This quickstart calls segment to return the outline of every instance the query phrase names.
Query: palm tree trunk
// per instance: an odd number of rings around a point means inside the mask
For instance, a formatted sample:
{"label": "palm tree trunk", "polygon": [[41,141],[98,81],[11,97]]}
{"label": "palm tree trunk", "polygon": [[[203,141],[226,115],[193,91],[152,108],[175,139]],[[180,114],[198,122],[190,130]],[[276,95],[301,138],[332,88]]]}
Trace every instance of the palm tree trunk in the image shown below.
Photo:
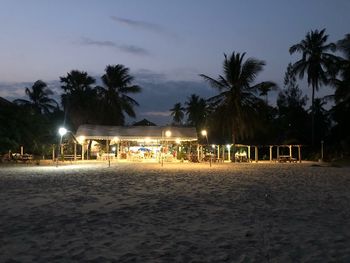
{"label": "palm tree trunk", "polygon": [[[232,141],[232,152],[233,152],[231,156],[231,161],[234,162],[235,162],[235,144],[236,138],[235,133],[236,135],[235,128],[235,124],[233,124],[232,127],[232,135],[231,133]],[[230,148],[229,149],[230,151]]]}
{"label": "palm tree trunk", "polygon": [[311,126],[312,124],[311,131],[311,143],[313,147],[314,145],[314,131],[315,127],[313,126],[315,126],[314,119],[314,98],[315,90],[316,86],[314,85],[312,85],[312,97],[311,114]]}

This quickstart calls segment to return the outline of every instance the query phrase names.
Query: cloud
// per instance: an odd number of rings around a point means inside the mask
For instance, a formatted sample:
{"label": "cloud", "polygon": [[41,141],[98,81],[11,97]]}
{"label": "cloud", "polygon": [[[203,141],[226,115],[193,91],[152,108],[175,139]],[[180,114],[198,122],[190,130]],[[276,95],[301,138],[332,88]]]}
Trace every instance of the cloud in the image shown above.
{"label": "cloud", "polygon": [[94,46],[103,47],[114,48],[121,51],[134,54],[137,55],[149,55],[150,53],[145,49],[137,46],[131,45],[119,44],[115,42],[111,41],[101,41],[90,39],[91,38],[82,37],[79,43],[82,45],[89,46]]}
{"label": "cloud", "polygon": [[144,21],[133,20],[125,18],[114,16],[109,17],[114,21],[120,24],[133,28],[142,30],[147,31],[165,36],[174,38],[178,38],[177,37],[174,33],[172,33],[168,30],[162,26],[160,25]]}
{"label": "cloud", "polygon": [[148,111],[146,112],[141,112],[140,115],[145,116],[154,116],[159,117],[157,116],[164,117],[169,117],[171,113],[170,111]]}
{"label": "cloud", "polygon": [[123,18],[114,16],[110,16],[112,20],[130,27],[138,28],[147,30],[152,31],[157,33],[166,31],[165,30],[165,29],[159,25],[143,21],[140,21]]}

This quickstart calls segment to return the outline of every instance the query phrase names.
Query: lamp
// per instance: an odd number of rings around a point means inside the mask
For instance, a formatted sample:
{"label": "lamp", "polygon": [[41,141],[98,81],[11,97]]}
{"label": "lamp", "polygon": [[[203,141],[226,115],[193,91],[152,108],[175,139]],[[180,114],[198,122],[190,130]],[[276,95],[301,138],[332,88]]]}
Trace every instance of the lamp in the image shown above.
{"label": "lamp", "polygon": [[[207,146],[209,145],[208,140],[208,134],[206,130],[202,130],[201,132],[202,136],[203,136],[205,137],[207,142]],[[209,152],[210,156],[209,160],[210,168],[212,165],[212,157],[210,149]]]}

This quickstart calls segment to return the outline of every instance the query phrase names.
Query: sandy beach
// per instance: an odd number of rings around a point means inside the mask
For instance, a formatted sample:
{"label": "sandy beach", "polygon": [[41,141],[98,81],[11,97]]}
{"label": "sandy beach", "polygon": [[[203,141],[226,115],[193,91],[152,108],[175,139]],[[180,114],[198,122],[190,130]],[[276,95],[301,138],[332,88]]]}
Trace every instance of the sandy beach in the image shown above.
{"label": "sandy beach", "polygon": [[111,168],[104,163],[97,164],[52,166],[0,166],[0,262],[192,262],[350,262],[350,168],[322,167],[308,163],[294,164],[285,163],[281,164],[254,163],[250,164],[216,164],[210,168],[208,164],[165,164],[163,168],[159,164],[127,163],[112,163]]}

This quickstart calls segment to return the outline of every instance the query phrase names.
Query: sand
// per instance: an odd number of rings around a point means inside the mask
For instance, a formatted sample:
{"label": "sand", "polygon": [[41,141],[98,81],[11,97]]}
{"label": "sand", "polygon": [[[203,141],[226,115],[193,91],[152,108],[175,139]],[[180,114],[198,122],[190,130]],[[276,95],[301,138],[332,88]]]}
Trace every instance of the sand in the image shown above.
{"label": "sand", "polygon": [[216,164],[210,168],[208,164],[165,164],[163,168],[158,164],[128,163],[113,163],[110,168],[104,163],[99,164],[52,166],[27,166],[0,167],[0,262],[192,262],[350,262],[350,168],[316,167],[309,163],[295,164],[254,164]]}

